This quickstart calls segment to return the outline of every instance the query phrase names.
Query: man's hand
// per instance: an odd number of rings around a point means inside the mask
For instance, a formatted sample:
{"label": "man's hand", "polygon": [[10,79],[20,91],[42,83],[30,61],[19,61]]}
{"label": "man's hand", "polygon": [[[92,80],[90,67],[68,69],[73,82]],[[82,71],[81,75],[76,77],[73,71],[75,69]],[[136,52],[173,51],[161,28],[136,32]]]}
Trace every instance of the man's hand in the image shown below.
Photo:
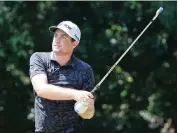
{"label": "man's hand", "polygon": [[92,98],[90,98],[85,101],[88,102],[89,105],[87,105],[93,107],[94,103],[94,97]]}
{"label": "man's hand", "polygon": [[76,100],[78,102],[85,102],[89,105],[86,106],[88,106],[87,110],[83,113],[79,113],[78,111],[78,114],[84,119],[90,119],[92,118],[94,114],[94,109],[95,111],[94,106],[94,97],[92,93],[91,92],[83,91],[77,91],[75,92],[74,93],[74,100]]}
{"label": "man's hand", "polygon": [[93,104],[94,104],[94,101],[91,99],[94,99],[94,97],[92,93],[87,91],[74,91],[73,95],[74,95],[73,99],[78,102],[84,102],[82,101],[87,102]]}
{"label": "man's hand", "polygon": [[88,102],[88,106],[87,110],[83,113],[79,113],[80,116],[84,119],[91,119],[94,115],[95,110],[94,103],[94,99],[89,99]]}

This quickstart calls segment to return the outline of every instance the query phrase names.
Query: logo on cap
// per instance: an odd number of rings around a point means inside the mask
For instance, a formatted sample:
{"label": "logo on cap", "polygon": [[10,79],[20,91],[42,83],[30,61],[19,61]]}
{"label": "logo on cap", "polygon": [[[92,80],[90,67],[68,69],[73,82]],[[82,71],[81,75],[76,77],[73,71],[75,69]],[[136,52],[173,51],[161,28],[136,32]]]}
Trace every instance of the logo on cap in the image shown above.
{"label": "logo on cap", "polygon": [[73,29],[67,24],[60,23],[62,24],[59,25],[63,25],[70,30]]}

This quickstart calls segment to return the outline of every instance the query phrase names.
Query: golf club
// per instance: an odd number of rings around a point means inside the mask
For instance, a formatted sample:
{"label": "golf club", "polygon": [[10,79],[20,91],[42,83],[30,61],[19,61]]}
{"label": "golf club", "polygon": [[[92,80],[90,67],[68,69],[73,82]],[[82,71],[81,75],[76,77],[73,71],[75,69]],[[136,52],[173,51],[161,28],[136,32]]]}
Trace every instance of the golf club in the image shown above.
{"label": "golf club", "polygon": [[163,9],[161,6],[157,11],[154,17],[153,18],[145,28],[140,34],[128,48],[117,61],[106,74],[101,80],[94,88],[91,92],[93,93],[99,88],[102,83],[112,71],[122,59],[131,48],[136,42],[145,31],[152,23],[163,10]]}
{"label": "golf club", "polygon": [[[163,9],[161,6],[156,12],[155,16],[153,18],[149,23],[139,35],[134,41],[122,55],[115,63],[111,68],[101,80],[93,89],[91,92],[93,95],[94,93],[94,92],[100,88],[100,86],[107,77],[117,65],[122,59],[131,48],[136,42],[145,31],[152,23],[158,16],[163,10]],[[77,113],[84,113],[87,109],[88,107],[86,102],[76,102],[74,108]]]}

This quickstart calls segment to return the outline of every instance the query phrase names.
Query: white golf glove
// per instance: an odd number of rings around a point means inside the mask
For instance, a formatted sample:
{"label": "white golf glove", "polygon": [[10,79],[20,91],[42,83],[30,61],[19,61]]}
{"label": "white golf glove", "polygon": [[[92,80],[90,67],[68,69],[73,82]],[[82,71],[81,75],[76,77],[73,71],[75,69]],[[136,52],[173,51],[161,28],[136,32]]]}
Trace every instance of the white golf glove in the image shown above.
{"label": "white golf glove", "polygon": [[86,112],[88,108],[88,104],[89,106],[88,102],[87,102],[81,101],[83,102],[76,102],[74,106],[74,110],[79,114],[82,114]]}

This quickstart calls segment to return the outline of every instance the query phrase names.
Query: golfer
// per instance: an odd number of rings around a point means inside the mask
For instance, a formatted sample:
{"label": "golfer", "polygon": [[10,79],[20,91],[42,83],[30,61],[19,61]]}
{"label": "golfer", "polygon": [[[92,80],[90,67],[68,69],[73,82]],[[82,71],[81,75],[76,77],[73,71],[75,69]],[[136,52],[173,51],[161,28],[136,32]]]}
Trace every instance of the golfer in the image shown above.
{"label": "golfer", "polygon": [[[54,33],[52,44],[52,51],[46,52],[36,52],[31,55],[30,60],[29,70],[31,82],[35,93],[35,133],[82,133],[82,123],[83,119],[91,119],[94,114],[94,97],[89,91],[94,88],[94,76],[93,71],[90,65],[81,60],[74,56],[73,52],[80,42],[81,34],[80,30],[77,25],[70,21],[63,21],[56,26],[52,26],[48,29]],[[77,114],[74,110],[74,103],[84,101],[88,103],[88,107],[87,111],[82,114]]]}

